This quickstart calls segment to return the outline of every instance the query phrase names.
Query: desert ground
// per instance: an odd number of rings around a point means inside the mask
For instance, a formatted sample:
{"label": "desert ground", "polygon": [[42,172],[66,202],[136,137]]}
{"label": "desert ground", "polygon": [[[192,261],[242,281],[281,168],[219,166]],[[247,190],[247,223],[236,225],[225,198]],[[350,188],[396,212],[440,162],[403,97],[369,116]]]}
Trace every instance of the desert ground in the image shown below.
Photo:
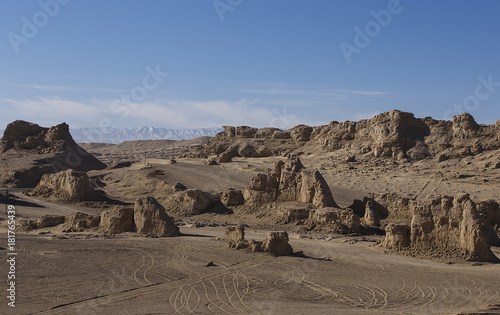
{"label": "desert ground", "polygon": [[[228,249],[222,239],[224,226],[198,227],[190,222],[180,226],[183,236],[172,238],[149,238],[126,233],[118,236],[107,236],[96,233],[64,233],[56,228],[47,228],[17,235],[18,257],[19,297],[17,314],[204,314],[423,314],[493,313],[499,309],[500,288],[499,284],[500,270],[496,264],[465,263],[449,264],[384,253],[380,248],[374,247],[374,239],[362,237],[326,237],[318,235],[303,236],[291,234],[290,243],[294,249],[303,251],[306,257],[274,257],[264,253],[253,253]],[[16,207],[18,215],[24,217],[36,217],[43,213],[64,214],[83,209],[42,202],[21,196],[18,201],[32,202],[42,207],[20,205]],[[249,229],[248,237],[258,239],[265,238],[265,231]],[[7,264],[3,259],[0,271],[7,273]],[[212,261],[214,266],[206,267]]]}
{"label": "desert ground", "polygon": [[[395,159],[384,157],[372,157],[369,151],[350,159],[352,148],[333,150],[316,147],[280,148],[284,154],[234,154],[228,162],[208,163],[222,154],[207,151],[214,140],[202,138],[188,141],[131,141],[120,145],[102,144],[80,144],[84,149],[105,165],[85,171],[90,184],[106,199],[72,201],[62,200],[53,190],[44,190],[39,186],[58,179],[44,176],[37,186],[1,188],[2,204],[14,205],[16,212],[16,285],[17,298],[15,310],[0,303],[1,314],[384,314],[500,314],[500,265],[495,261],[468,259],[440,247],[429,247],[419,251],[395,250],[382,246],[386,235],[384,228],[395,221],[408,224],[404,216],[381,217],[379,224],[344,233],[334,233],[323,225],[311,223],[310,219],[284,220],[283,209],[298,209],[313,213],[316,206],[293,200],[279,200],[259,206],[248,204],[250,187],[258,174],[270,174],[282,163],[290,163],[290,152],[299,157],[303,168],[318,170],[329,189],[338,209],[348,209],[371,193],[393,194],[414,200],[427,200],[437,196],[455,196],[468,192],[471,205],[486,200],[497,200],[500,183],[499,150],[493,149],[440,160],[430,157],[419,159]],[[29,224],[46,215],[67,217],[76,212],[97,216],[105,211],[136,206],[142,195],[152,196],[162,205],[180,231],[180,236],[170,237],[137,233],[133,230],[116,233],[103,232],[102,226],[75,229],[66,223],[48,227],[28,228]],[[235,225],[245,226],[245,240],[265,240],[269,231],[287,231],[294,255],[280,256],[266,252],[229,248],[225,229]],[[184,190],[176,191],[179,182],[190,191],[206,192],[207,197],[232,189],[245,192],[245,204],[218,207],[199,213],[186,212],[176,206],[185,200]],[[18,160],[7,154],[3,155],[2,176],[16,178],[10,182],[22,186],[22,179],[10,171],[35,155],[23,151]],[[7,254],[7,216],[1,208],[0,231],[3,240],[0,251]],[[7,275],[10,265],[4,258],[0,263],[0,275]],[[500,259],[500,248],[491,242],[491,253]],[[479,235],[486,221],[472,221]],[[49,160],[47,149],[36,156]],[[98,165],[93,159],[88,165]]]}

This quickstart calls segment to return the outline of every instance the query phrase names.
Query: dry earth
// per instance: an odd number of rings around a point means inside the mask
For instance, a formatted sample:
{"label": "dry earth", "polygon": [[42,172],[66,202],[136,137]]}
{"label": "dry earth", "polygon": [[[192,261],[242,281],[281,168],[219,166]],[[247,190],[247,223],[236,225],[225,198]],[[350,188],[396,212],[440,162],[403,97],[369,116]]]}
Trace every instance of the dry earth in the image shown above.
{"label": "dry earth", "polygon": [[[231,250],[224,247],[224,241],[215,238],[223,236],[224,227],[195,228],[188,226],[180,226],[184,236],[172,238],[149,238],[126,234],[110,237],[94,233],[78,233],[66,234],[54,227],[17,235],[18,259],[18,307],[15,314],[43,313],[54,314],[284,314],[451,314],[500,309],[499,267],[494,264],[445,264],[386,254],[361,238],[302,239],[293,234],[290,242],[294,249],[304,251],[305,257],[273,257],[267,254]],[[46,203],[44,208],[17,206],[19,215],[26,216],[52,212],[52,205]],[[264,239],[264,233],[248,229],[247,238]],[[67,214],[75,210],[72,205],[58,210],[53,213]],[[0,270],[4,275],[7,271],[7,265],[3,259]],[[205,267],[211,260],[216,266]]]}
{"label": "dry earth", "polygon": [[[183,235],[178,237],[158,238],[141,236],[131,232],[110,236],[91,229],[84,232],[63,233],[64,225],[16,233],[17,265],[17,306],[15,310],[8,308],[6,298],[0,305],[0,314],[327,314],[500,314],[500,264],[469,262],[444,256],[431,260],[390,253],[376,245],[384,236],[354,234],[343,236],[314,230],[309,232],[303,225],[285,224],[272,215],[274,208],[253,212],[243,206],[235,206],[230,213],[206,213],[189,217],[171,212]],[[285,160],[286,154],[260,157],[232,156],[232,162],[207,166],[206,161],[216,158],[215,153],[186,157],[209,139],[200,138],[184,142],[162,141],[131,141],[120,145],[82,144],[82,148],[113,167],[88,171],[91,183],[109,197],[108,202],[53,203],[45,199],[24,194],[21,189],[9,189],[13,197],[5,202],[16,206],[17,219],[35,219],[47,214],[66,216],[77,211],[97,215],[119,203],[134,203],[140,195],[148,194],[164,204],[172,193],[173,185],[181,183],[188,188],[217,193],[231,188],[244,190],[255,175],[272,169],[277,161]],[[320,170],[339,206],[346,207],[370,193],[394,193],[419,199],[428,199],[434,195],[456,195],[463,192],[469,193],[474,202],[491,199],[497,200],[500,187],[500,151],[490,144],[491,149],[437,161],[434,156],[416,160],[376,157],[370,152],[364,153],[356,152],[356,158],[349,160],[350,149],[329,150],[312,144],[301,148],[284,148],[284,152],[297,154],[306,168]],[[246,224],[246,239],[263,240],[269,230],[287,230],[294,251],[302,251],[305,257],[275,257],[269,254],[229,249],[222,239],[227,225]],[[1,252],[4,256],[0,264],[0,277],[6,277],[8,268],[5,257],[7,243],[6,214],[0,213]],[[16,152],[2,156],[4,168],[32,163],[21,160],[35,157]],[[171,163],[173,145],[176,149],[176,164]],[[500,258],[500,247],[492,247],[493,253]],[[302,137],[301,133],[292,133],[292,137]],[[119,166],[115,162],[132,162]],[[251,140],[260,144],[261,137]],[[332,133],[338,125],[332,124]],[[428,141],[431,150],[434,142]],[[145,168],[144,154],[148,164]]]}
{"label": "dry earth", "polygon": [[[266,231],[275,228],[292,229],[296,227],[274,225],[245,214],[229,215],[206,214],[184,219],[180,229],[184,236],[172,238],[147,238],[128,233],[111,237],[94,232],[66,234],[57,226],[18,234],[18,307],[15,314],[43,313],[56,314],[315,314],[451,314],[475,312],[491,313],[500,311],[500,267],[496,264],[452,263],[424,260],[384,253],[382,249],[373,246],[380,237],[345,237],[316,234],[292,233],[290,243],[296,251],[303,251],[306,257],[273,257],[267,254],[225,249],[225,242],[216,238],[223,237],[226,223],[248,223],[247,238],[264,239]],[[142,169],[142,160],[127,168],[89,172],[90,177],[97,176],[107,185],[103,188],[109,196],[132,202],[144,192],[162,197],[163,182],[170,184],[180,181],[190,188],[218,191],[232,187],[243,190],[253,175],[272,166],[280,157],[254,159],[238,158],[232,163],[208,166],[199,159],[178,159],[178,164],[169,164],[169,160],[150,160],[152,169]],[[436,183],[424,161],[420,165],[375,167],[364,174],[357,165],[355,171],[347,165],[322,166],[326,178],[338,203],[346,205],[378,187],[397,187],[407,194],[420,194],[433,184],[427,191],[442,193],[473,187],[477,198],[484,199],[495,196],[498,185],[475,180],[474,175],[482,179],[485,172],[465,163],[446,170],[443,174],[461,173],[476,174],[464,179],[447,179],[448,185]],[[102,209],[74,205],[54,204],[16,192],[18,197],[16,209],[19,217],[36,218],[43,214],[67,215],[77,210],[98,215]],[[303,156],[305,166],[321,167],[325,162],[312,156]],[[486,174],[493,182],[498,176],[497,169]],[[196,228],[196,221],[217,226]],[[7,274],[5,258],[1,264],[1,274]],[[164,175],[147,176],[156,170],[164,171]],[[216,266],[205,267],[212,260]],[[5,237],[5,224],[1,233]]]}

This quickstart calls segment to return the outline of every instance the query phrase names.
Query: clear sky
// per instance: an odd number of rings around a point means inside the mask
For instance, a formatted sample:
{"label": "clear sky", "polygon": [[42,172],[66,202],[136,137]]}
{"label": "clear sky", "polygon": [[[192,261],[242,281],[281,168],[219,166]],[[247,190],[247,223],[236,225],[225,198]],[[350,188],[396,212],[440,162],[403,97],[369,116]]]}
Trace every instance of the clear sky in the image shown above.
{"label": "clear sky", "polygon": [[500,119],[500,1],[415,0],[351,1],[323,0],[90,0],[1,0],[0,8],[0,129],[13,120],[22,119],[48,126],[65,121],[73,127],[96,127],[101,126],[128,127],[149,126],[169,128],[194,128],[230,125],[272,126],[286,128],[302,123],[312,125],[324,124],[330,121],[356,120],[394,109],[414,112],[417,117],[451,118],[455,114],[471,112],[479,123],[494,123]]}

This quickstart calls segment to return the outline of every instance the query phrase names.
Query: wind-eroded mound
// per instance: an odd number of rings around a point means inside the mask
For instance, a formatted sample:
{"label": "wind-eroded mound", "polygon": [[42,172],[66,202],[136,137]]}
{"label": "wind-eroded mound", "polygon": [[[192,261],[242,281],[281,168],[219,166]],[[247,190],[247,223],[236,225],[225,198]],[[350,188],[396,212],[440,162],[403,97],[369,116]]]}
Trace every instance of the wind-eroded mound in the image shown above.
{"label": "wind-eroded mound", "polygon": [[340,123],[334,120],[327,125],[312,127],[299,125],[289,130],[283,131],[276,128],[263,128],[259,129],[246,126],[234,127],[225,126],[223,131],[210,140],[208,144],[198,149],[196,156],[215,154],[224,157],[223,161],[230,161],[230,156],[257,157],[286,154],[292,152],[313,152],[318,150],[333,151],[341,149],[350,149],[356,154],[370,154],[375,157],[391,157],[397,159],[421,160],[428,157],[437,157],[440,161],[455,157],[474,155],[487,150],[495,150],[500,148],[500,122],[495,125],[478,125],[470,114],[465,113],[454,117],[452,121],[436,120],[429,117],[423,118],[417,118],[411,113],[394,110],[376,116],[370,119],[353,122],[348,121]]}
{"label": "wind-eroded mound", "polygon": [[42,196],[42,197],[63,202],[95,201],[104,199],[104,194],[94,188],[90,183],[89,178],[85,172],[80,172],[72,170],[65,171],[54,174],[49,174],[43,175],[39,183],[30,194],[34,196]]}
{"label": "wind-eroded mound", "polygon": [[[389,209],[389,217],[402,218],[411,216],[411,221],[402,222],[398,224],[388,224],[386,228],[386,237],[382,244],[385,248],[399,250],[403,249],[412,251],[418,254],[431,255],[438,253],[463,255],[470,260],[485,261],[499,261],[490,249],[492,245],[499,246],[500,242],[496,231],[500,224],[500,209],[497,202],[488,201],[477,204],[471,200],[468,194],[462,194],[454,197],[442,196],[435,197],[430,200],[405,200],[405,198],[383,195],[374,196],[376,201]],[[408,212],[402,215],[396,212]]]}
{"label": "wind-eroded mound", "polygon": [[329,187],[325,180],[318,170],[310,169],[306,169],[302,164],[299,158],[291,156],[285,163],[281,161],[276,163],[274,171],[267,174],[259,174],[253,178],[250,184],[244,192],[245,205],[254,206],[261,206],[266,203],[277,201],[281,202],[294,201],[313,204],[316,207],[337,207]]}
{"label": "wind-eroded mound", "polygon": [[0,155],[3,159],[2,167],[0,177],[0,181],[4,185],[8,185],[16,187],[35,187],[44,174],[55,173],[64,170],[71,169],[81,171],[98,170],[103,169],[107,166],[98,160],[93,156],[76,144],[69,131],[69,126],[64,123],[49,128],[45,128],[33,123],[18,120],[8,124],[0,141]]}

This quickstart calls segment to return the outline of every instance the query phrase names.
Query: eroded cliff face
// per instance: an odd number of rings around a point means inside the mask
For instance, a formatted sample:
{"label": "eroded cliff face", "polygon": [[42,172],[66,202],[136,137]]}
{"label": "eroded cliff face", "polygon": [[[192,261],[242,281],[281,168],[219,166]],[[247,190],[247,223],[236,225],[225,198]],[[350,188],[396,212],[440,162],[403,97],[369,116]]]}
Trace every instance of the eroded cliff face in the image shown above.
{"label": "eroded cliff face", "polygon": [[[497,202],[482,202],[478,204],[471,200],[469,194],[461,194],[454,197],[444,196],[436,196],[428,200],[412,200],[387,194],[372,194],[373,200],[389,210],[388,220],[398,220],[399,224],[387,224],[386,229],[386,237],[382,244],[385,248],[394,249],[399,249],[410,247],[431,251],[446,250],[457,253],[462,252],[469,260],[486,261],[496,261],[498,260],[489,247],[493,245],[498,246],[499,240],[496,229],[498,228],[498,217],[500,210]],[[411,215],[411,221],[407,220]]]}
{"label": "eroded cliff face", "polygon": [[266,203],[277,201],[281,202],[294,201],[302,203],[310,203],[317,207],[337,207],[329,187],[325,180],[318,170],[310,169],[306,169],[302,164],[299,158],[290,156],[286,162],[277,162],[274,170],[268,174],[259,174],[254,177],[244,193],[245,204],[249,206],[259,207]]}
{"label": "eroded cliff face", "polygon": [[477,154],[487,150],[494,150],[500,148],[500,124],[492,125],[478,125],[470,114],[465,113],[454,117],[452,121],[435,120],[429,117],[423,118],[417,118],[411,113],[394,110],[376,116],[370,119],[353,122],[340,122],[333,121],[328,125],[313,127],[299,125],[289,130],[283,131],[276,128],[263,128],[259,129],[246,126],[234,127],[225,126],[223,131],[198,150],[195,156],[199,156],[215,154],[223,154],[226,160],[228,156],[261,157],[259,156],[284,155],[299,150],[305,152],[321,149],[327,151],[346,149],[354,150],[358,154],[369,154],[375,157],[382,157],[398,159],[420,160],[430,157],[440,160]]}
{"label": "eroded cliff face", "polygon": [[69,131],[69,126],[64,123],[49,128],[45,128],[33,123],[18,120],[8,124],[0,141],[0,152],[5,162],[2,168],[0,179],[3,185],[8,185],[16,187],[32,187],[36,186],[44,174],[55,173],[69,169],[84,171],[104,169],[106,165],[84,150],[74,141]]}

